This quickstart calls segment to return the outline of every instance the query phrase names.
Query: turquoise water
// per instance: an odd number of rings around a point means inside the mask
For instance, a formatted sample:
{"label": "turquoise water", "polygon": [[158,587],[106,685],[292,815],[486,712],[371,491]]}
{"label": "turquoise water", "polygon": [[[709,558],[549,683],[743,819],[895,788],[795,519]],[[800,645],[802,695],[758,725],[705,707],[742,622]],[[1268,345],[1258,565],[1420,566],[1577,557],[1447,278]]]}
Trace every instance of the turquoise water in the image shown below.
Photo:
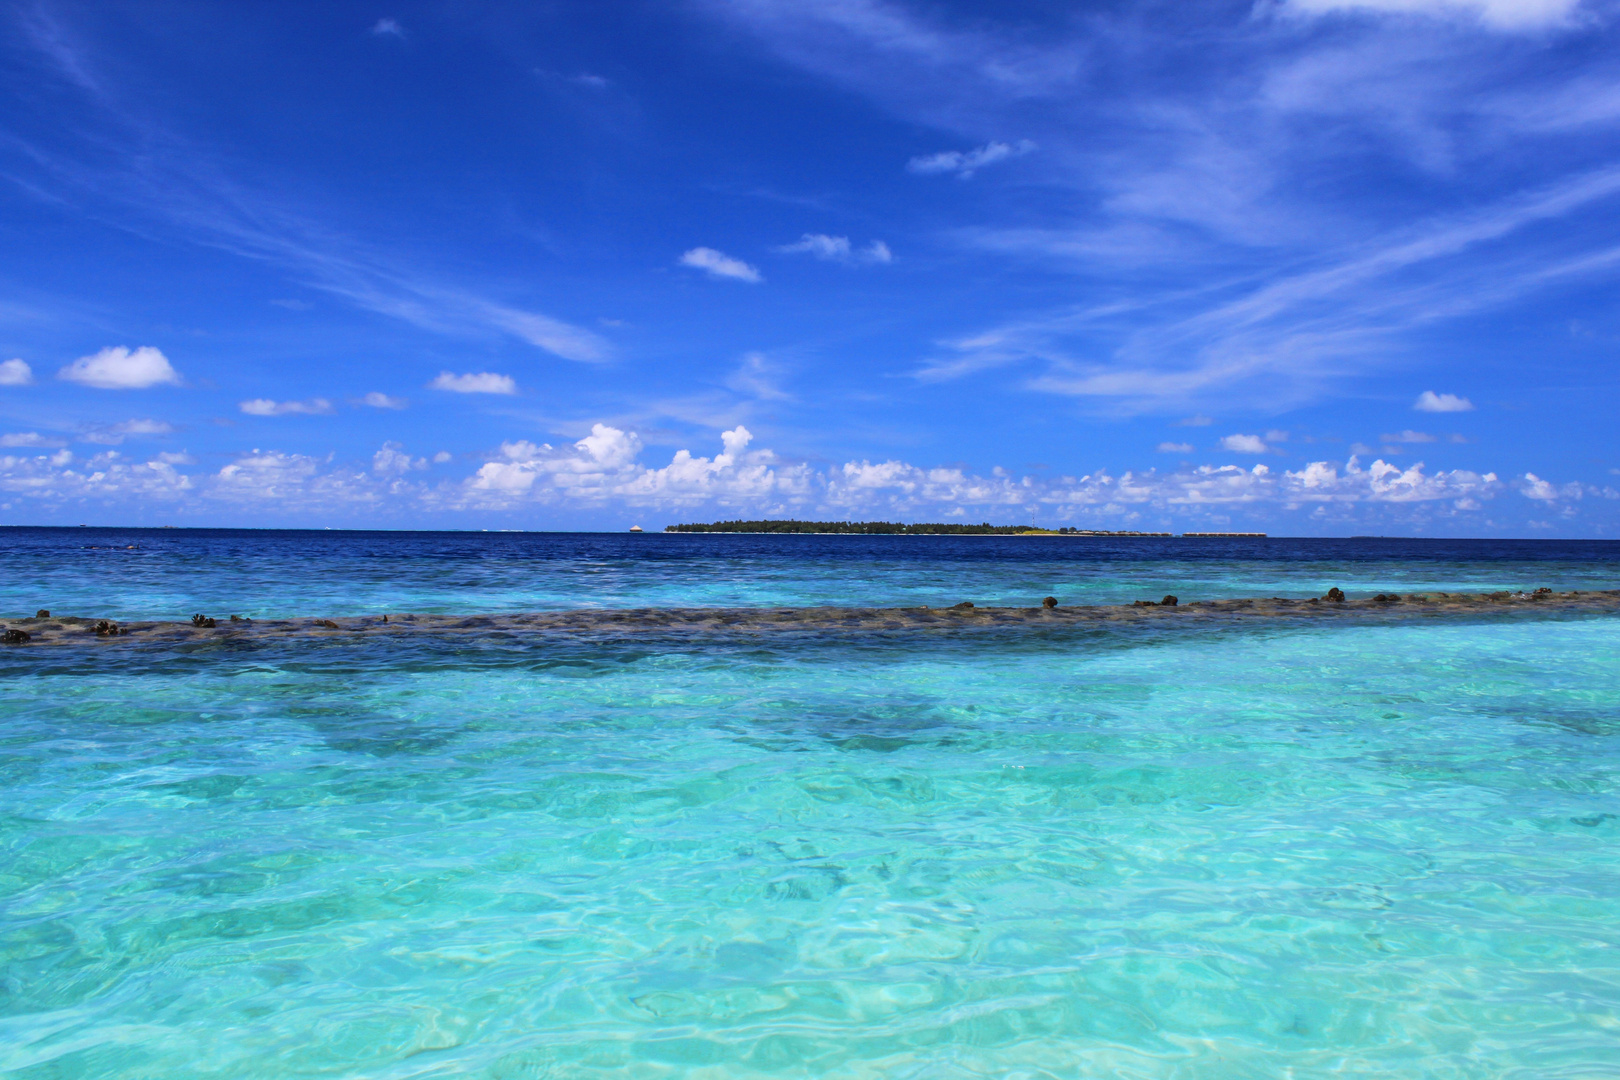
{"label": "turquoise water", "polygon": [[1271,627],[1199,633],[1142,630],[806,639],[541,637],[329,639],[198,648],[10,649],[0,660],[0,1075],[30,1080],[260,1077],[1569,1077],[1620,1077],[1620,618],[1436,625]]}

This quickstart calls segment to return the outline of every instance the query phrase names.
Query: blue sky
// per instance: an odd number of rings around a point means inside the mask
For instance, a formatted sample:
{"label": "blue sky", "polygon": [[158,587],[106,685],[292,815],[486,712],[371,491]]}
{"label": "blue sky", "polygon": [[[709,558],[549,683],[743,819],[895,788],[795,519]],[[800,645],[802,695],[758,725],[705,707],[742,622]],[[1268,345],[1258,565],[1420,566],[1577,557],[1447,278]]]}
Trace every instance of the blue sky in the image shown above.
{"label": "blue sky", "polygon": [[7,4],[0,42],[0,522],[612,529],[735,516],[965,520],[1148,529],[1244,528],[1276,533],[1613,536],[1620,532],[1620,364],[1620,6],[1572,0],[1296,0],[1209,4],[747,0],[498,3],[38,3]]}

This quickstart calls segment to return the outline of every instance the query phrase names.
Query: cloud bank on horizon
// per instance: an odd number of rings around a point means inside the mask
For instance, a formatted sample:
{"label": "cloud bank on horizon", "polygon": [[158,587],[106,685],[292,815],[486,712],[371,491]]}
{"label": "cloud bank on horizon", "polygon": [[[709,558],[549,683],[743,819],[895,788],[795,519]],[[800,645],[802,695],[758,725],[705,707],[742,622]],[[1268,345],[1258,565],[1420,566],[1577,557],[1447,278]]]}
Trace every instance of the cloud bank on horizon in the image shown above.
{"label": "cloud bank on horizon", "polygon": [[0,269],[0,523],[103,521],[620,527],[646,517],[873,515],[1129,527],[1611,536],[1620,534],[1620,446],[1612,433],[1620,341],[1620,6],[1609,0],[1234,0],[1111,13],[969,2],[698,0],[689,5],[410,8],[384,14],[348,1],[302,9],[88,7],[47,1],[3,14],[0,178],[14,256]]}

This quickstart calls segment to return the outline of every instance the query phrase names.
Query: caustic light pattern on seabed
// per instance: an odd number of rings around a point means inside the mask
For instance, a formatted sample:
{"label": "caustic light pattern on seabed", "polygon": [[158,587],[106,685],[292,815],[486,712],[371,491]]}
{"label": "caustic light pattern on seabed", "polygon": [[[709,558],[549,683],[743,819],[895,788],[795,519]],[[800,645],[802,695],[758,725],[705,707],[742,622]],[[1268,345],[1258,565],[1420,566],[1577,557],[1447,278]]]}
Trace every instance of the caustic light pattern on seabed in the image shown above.
{"label": "caustic light pattern on seabed", "polygon": [[1620,1070],[1620,710],[1620,620],[1223,630],[1154,641],[1063,639],[716,641],[681,652],[620,643],[396,639],[299,647],[0,654],[7,691],[0,768],[0,1071],[19,1078],[905,1076],[1591,1076]]}

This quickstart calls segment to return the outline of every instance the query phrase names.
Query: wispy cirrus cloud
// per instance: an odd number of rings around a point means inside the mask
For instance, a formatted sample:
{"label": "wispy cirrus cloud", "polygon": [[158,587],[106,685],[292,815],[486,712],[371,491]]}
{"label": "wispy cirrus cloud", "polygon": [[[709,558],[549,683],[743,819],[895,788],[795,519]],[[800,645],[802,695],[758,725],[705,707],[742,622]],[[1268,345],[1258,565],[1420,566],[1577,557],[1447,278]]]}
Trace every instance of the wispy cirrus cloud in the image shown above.
{"label": "wispy cirrus cloud", "polygon": [[1375,13],[1385,15],[1423,16],[1442,19],[1471,18],[1498,30],[1513,31],[1531,30],[1567,25],[1573,17],[1580,0],[1287,0],[1282,9],[1291,13],[1317,15],[1335,12]]}
{"label": "wispy cirrus cloud", "polygon": [[678,261],[680,265],[705,271],[711,278],[736,280],[756,284],[763,282],[763,276],[757,268],[740,259],[735,258],[710,247],[697,247],[688,250],[681,255]]}
{"label": "wispy cirrus cloud", "polygon": [[993,141],[969,151],[947,151],[912,157],[907,164],[908,171],[920,174],[953,174],[962,179],[969,179],[983,166],[1033,152],[1037,145],[1027,138],[1011,143]]}
{"label": "wispy cirrus cloud", "polygon": [[800,241],[775,248],[778,252],[786,254],[808,254],[820,260],[842,263],[846,265],[865,264],[886,264],[893,261],[893,255],[887,244],[881,240],[873,240],[863,247],[855,248],[848,237],[806,233]]}
{"label": "wispy cirrus cloud", "polygon": [[[1073,309],[993,328],[949,344],[956,357],[930,360],[917,369],[917,377],[930,382],[1012,364],[1035,362],[1043,368],[1024,383],[1036,391],[1098,401],[1117,412],[1161,412],[1219,403],[1239,395],[1281,408],[1319,398],[1340,379],[1390,361],[1394,345],[1411,329],[1495,305],[1544,287],[1548,279],[1563,272],[1564,261],[1525,264],[1519,255],[1504,267],[1498,245],[1527,231],[1620,196],[1620,166],[1587,173],[1540,190],[1512,195],[1483,210],[1442,216],[1370,242],[1331,253],[1314,267],[1227,283],[1222,289],[1163,295],[1154,305]],[[1473,406],[1464,398],[1425,391],[1415,407],[1422,411],[1466,411]],[[1143,327],[1130,315],[1156,307],[1158,318]],[[1080,342],[1102,343],[1101,358],[1085,357]]]}
{"label": "wispy cirrus cloud", "polygon": [[[1575,53],[1559,73],[1529,58],[1538,34],[1582,31],[1575,0],[1319,0],[1263,6],[1241,24],[1223,9],[1176,7],[1116,16],[967,19],[937,6],[882,0],[806,6],[783,0],[708,0],[707,9],[752,33],[788,62],[857,91],[894,115],[992,147],[995,133],[1017,126],[1041,146],[1035,182],[1059,209],[1001,214],[946,234],[958,244],[1015,264],[1075,275],[1078,288],[1116,301],[1030,312],[952,338],[915,370],[919,380],[938,382],[1018,365],[1017,384],[1123,414],[1244,400],[1272,410],[1308,403],[1380,368],[1416,362],[1408,345],[1415,331],[1570,282],[1616,275],[1620,254],[1603,229],[1572,230],[1569,224],[1615,201],[1617,173],[1605,142],[1588,138],[1526,168],[1521,140],[1620,128],[1620,73],[1593,53]],[[1390,202],[1368,189],[1416,172],[1432,197]],[[917,158],[920,167],[948,172],[975,166],[971,150]],[[1344,178],[1342,191],[1316,182],[1324,174]],[[1439,21],[1415,33],[1409,14]]]}
{"label": "wispy cirrus cloud", "polygon": [[[471,285],[452,283],[402,257],[322,223],[309,209],[294,207],[231,176],[211,153],[124,103],[112,84],[96,75],[86,51],[71,44],[61,26],[39,9],[25,21],[29,41],[56,74],[83,90],[85,114],[77,139],[61,150],[10,135],[20,172],[13,179],[44,197],[65,198],[104,217],[112,225],[139,233],[155,232],[280,268],[293,280],[366,309],[440,334],[461,335],[506,334],[564,359],[592,364],[612,358],[612,345],[598,333],[507,300],[492,298]],[[372,31],[384,37],[403,34],[395,20],[382,19]]]}

